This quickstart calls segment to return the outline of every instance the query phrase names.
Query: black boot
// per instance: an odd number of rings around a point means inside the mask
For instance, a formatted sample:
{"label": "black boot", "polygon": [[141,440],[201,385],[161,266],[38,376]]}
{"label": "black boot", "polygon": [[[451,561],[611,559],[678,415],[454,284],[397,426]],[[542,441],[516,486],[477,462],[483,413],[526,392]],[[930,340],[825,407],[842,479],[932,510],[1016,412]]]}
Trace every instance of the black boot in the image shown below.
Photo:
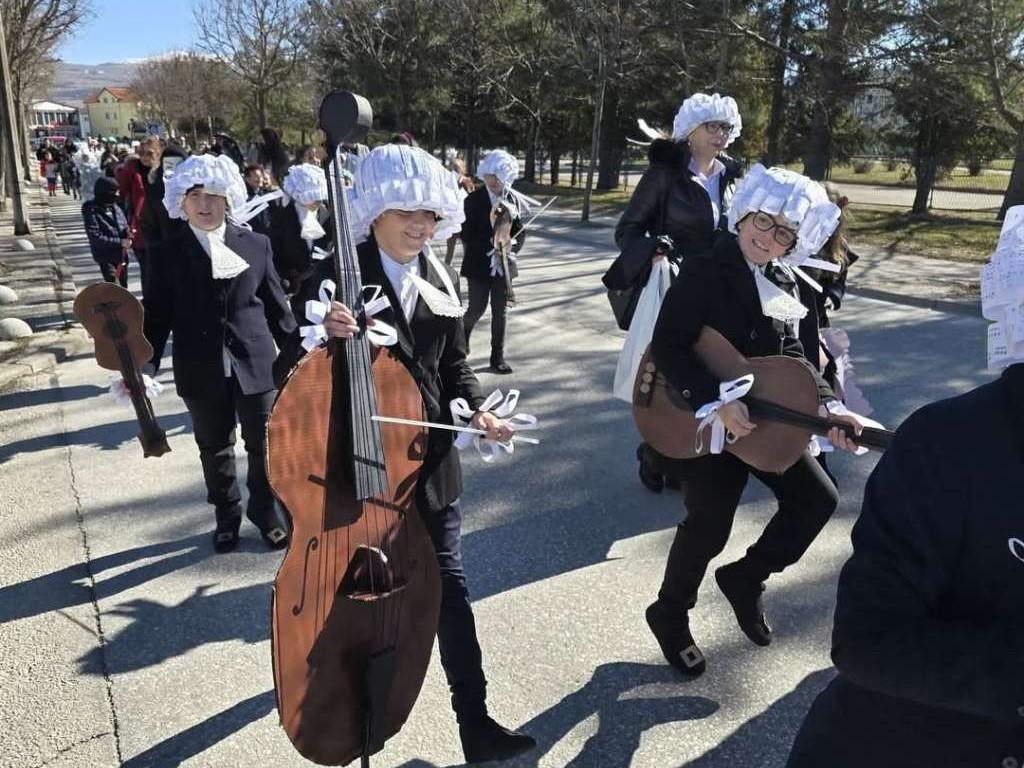
{"label": "black boot", "polygon": [[218,553],[224,553],[234,550],[239,544],[239,531],[241,520],[241,511],[237,506],[226,509],[217,509],[216,514],[216,528],[213,535],[213,548]]}
{"label": "black boot", "polygon": [[741,560],[718,568],[715,572],[715,578],[720,589],[731,605],[740,628],[753,643],[760,646],[768,646],[771,642],[771,630],[764,615],[761,595],[766,587],[760,575],[752,573],[745,561]]}
{"label": "black boot", "polygon": [[490,362],[490,369],[495,373],[504,375],[511,374],[513,370],[507,363],[502,356],[496,356],[492,355]]}
{"label": "black boot", "polygon": [[535,739],[529,735],[510,730],[500,725],[486,714],[483,718],[460,723],[459,728],[461,743],[466,763],[473,764],[508,759],[533,749],[536,745]]}
{"label": "black boot", "polygon": [[280,550],[288,546],[290,534],[289,527],[277,510],[275,505],[268,512],[258,513],[251,509],[247,510],[246,516],[259,530],[264,543],[272,550]]}
{"label": "black boot", "polygon": [[688,625],[688,613],[674,612],[659,601],[655,601],[646,609],[646,620],[660,647],[667,662],[687,678],[695,678],[703,674],[706,668],[705,657],[696,644]]}
{"label": "black boot", "polygon": [[645,449],[645,444],[641,444],[637,449],[636,454],[639,464],[638,472],[641,483],[649,490],[654,493],[662,493],[664,486],[664,477],[652,469],[647,459],[647,452]]}

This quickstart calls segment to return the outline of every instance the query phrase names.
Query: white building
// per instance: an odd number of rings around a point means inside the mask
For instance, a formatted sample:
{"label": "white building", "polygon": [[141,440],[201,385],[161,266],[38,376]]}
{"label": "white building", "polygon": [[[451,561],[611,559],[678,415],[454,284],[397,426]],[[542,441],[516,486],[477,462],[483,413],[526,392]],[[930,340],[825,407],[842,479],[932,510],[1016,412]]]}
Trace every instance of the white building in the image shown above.
{"label": "white building", "polygon": [[62,136],[69,139],[79,138],[83,135],[81,130],[79,109],[75,107],[49,101],[40,101],[30,104],[30,111],[29,127],[33,137],[52,136]]}

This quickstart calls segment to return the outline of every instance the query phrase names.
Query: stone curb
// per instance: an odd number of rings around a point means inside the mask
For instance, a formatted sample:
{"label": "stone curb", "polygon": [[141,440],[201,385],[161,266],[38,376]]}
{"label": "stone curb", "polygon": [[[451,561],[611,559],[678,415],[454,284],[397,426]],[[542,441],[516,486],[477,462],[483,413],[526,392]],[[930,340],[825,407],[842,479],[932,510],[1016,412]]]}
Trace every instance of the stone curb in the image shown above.
{"label": "stone curb", "polygon": [[922,298],[902,293],[859,286],[850,286],[847,291],[848,294],[886,302],[929,309],[940,312],[958,314],[981,318],[981,307],[980,300],[976,299],[957,300],[953,299],[936,299]]}
{"label": "stone curb", "polygon": [[[35,238],[42,237],[45,241],[45,253],[53,272],[51,282],[55,303],[66,329],[37,332],[0,356],[0,392],[13,388],[19,379],[52,370],[57,364],[86,347],[89,343],[87,335],[82,328],[74,328],[73,302],[76,291],[72,269],[64,257],[53,223],[49,204],[44,196],[42,187],[37,187],[39,221],[32,222],[36,225]],[[42,256],[44,249],[37,242],[37,249]]]}

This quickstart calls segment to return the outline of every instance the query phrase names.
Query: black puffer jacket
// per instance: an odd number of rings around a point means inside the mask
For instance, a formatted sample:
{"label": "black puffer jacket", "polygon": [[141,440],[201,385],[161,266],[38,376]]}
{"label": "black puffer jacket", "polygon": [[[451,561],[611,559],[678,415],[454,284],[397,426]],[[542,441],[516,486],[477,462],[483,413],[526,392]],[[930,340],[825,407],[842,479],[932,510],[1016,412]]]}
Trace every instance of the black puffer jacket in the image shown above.
{"label": "black puffer jacket", "polygon": [[[650,165],[639,182],[616,228],[615,237],[617,246],[622,250],[636,238],[667,234],[673,239],[675,256],[679,257],[708,250],[712,245],[717,233],[726,227],[728,205],[736,180],[741,174],[740,165],[734,160],[724,155],[718,157],[726,168],[720,180],[719,221],[714,223],[710,198],[704,188],[695,180],[689,168],[690,155],[686,145],[668,140],[654,140],[649,149]],[[664,228],[660,225],[664,209]]]}

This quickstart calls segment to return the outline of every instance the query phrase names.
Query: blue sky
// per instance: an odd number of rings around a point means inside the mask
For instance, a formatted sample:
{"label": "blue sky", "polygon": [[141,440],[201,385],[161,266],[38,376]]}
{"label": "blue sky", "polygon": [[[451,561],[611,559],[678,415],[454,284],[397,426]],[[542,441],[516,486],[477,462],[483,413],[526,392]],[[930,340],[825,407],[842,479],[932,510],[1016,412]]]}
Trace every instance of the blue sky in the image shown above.
{"label": "blue sky", "polygon": [[58,48],[57,55],[66,62],[77,64],[96,64],[142,58],[173,50],[184,50],[191,47],[194,33],[191,0],[176,0],[159,6],[127,0],[90,0],[93,14],[70,39]]}

